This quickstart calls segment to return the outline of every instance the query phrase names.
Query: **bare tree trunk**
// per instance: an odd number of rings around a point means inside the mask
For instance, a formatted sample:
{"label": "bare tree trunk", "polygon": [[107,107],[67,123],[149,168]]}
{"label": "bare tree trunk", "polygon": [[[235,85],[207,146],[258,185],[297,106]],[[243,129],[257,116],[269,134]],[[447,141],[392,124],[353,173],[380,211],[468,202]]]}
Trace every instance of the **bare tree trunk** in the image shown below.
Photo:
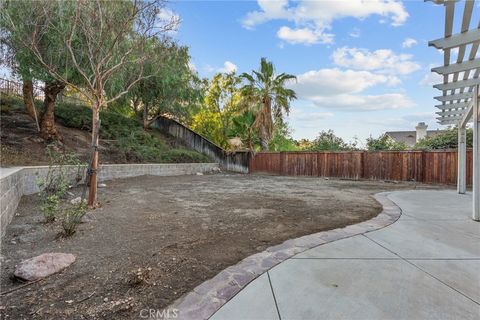
{"label": "bare tree trunk", "polygon": [[260,138],[261,151],[268,151],[268,140],[264,138]]}
{"label": "bare tree trunk", "polygon": [[33,91],[33,84],[32,80],[29,80],[23,79],[23,85],[22,89],[23,93],[23,99],[26,109],[27,112],[32,119],[35,120],[37,126],[37,130],[40,131],[37,114],[34,102]]}
{"label": "bare tree trunk", "polygon": [[90,177],[89,185],[89,189],[88,206],[94,208],[97,204],[97,173],[99,158],[98,151],[99,133],[98,135],[99,123],[99,103],[95,102],[92,108],[92,143],[93,153],[91,167],[90,167],[92,171]]}
{"label": "bare tree trunk", "polygon": [[55,125],[55,118],[54,114],[55,108],[55,104],[58,93],[65,87],[65,84],[58,82],[53,83],[46,83],[45,85],[44,92],[45,96],[44,101],[44,113],[43,113],[40,125],[40,136],[46,140],[59,139],[60,137]]}

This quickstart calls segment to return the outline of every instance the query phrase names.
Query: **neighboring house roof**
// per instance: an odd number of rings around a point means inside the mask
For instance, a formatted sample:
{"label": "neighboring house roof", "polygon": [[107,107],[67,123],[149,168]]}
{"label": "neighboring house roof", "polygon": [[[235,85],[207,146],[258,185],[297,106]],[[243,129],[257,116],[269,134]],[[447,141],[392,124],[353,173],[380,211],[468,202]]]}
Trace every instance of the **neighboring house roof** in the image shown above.
{"label": "neighboring house roof", "polygon": [[[416,131],[389,131],[391,132],[386,132],[385,134],[395,141],[400,143],[402,142],[406,144],[408,146],[412,147],[415,145],[416,141]],[[427,137],[432,137],[444,132],[444,130],[427,130]]]}

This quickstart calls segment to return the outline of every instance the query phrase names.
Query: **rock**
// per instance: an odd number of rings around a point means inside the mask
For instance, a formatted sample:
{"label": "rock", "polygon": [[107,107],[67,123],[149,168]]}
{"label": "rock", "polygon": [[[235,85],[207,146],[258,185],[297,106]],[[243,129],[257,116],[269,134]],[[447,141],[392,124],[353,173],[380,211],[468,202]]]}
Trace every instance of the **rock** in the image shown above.
{"label": "rock", "polygon": [[71,204],[75,205],[80,204],[82,200],[81,197],[77,197],[71,200],[70,201]]}
{"label": "rock", "polygon": [[99,188],[103,188],[107,187],[107,185],[103,183],[99,183],[98,186]]}
{"label": "rock", "polygon": [[67,191],[66,194],[66,195],[70,197],[74,197],[75,195],[71,192]]}
{"label": "rock", "polygon": [[201,176],[204,174],[201,172],[197,172],[196,174],[197,176]]}
{"label": "rock", "polygon": [[17,266],[14,273],[15,277],[23,279],[29,281],[33,281],[44,278],[58,272],[71,265],[75,260],[75,256],[71,254],[61,253],[46,253],[41,255],[34,257],[30,259],[24,260]]}

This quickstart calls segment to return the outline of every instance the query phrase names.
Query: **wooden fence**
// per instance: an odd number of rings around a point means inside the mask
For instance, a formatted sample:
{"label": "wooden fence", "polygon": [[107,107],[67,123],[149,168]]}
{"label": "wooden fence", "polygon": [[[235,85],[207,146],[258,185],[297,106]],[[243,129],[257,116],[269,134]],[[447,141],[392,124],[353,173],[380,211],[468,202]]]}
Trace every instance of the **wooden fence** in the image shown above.
{"label": "wooden fence", "polygon": [[[361,179],[403,181],[414,181],[432,184],[444,184],[455,185],[457,180],[457,150],[448,150],[444,151],[382,151],[374,152],[364,151],[342,152],[267,152],[249,156],[249,173],[265,173],[282,175],[331,177],[360,180]],[[473,165],[472,159],[473,155],[472,150],[467,150],[467,184],[471,185],[472,181]]]}

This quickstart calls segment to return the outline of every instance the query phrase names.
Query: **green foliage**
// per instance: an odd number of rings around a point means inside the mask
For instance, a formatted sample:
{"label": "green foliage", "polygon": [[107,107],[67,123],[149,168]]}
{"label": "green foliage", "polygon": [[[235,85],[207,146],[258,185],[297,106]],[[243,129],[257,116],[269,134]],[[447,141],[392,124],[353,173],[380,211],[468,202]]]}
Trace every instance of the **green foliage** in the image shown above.
{"label": "green foliage", "polygon": [[388,135],[384,134],[379,137],[375,139],[375,138],[371,137],[367,138],[367,149],[370,151],[378,151],[385,150],[398,151],[407,150],[407,147],[408,148],[406,144],[402,142],[397,142],[392,139],[388,136]]}
{"label": "green foliage", "polygon": [[161,158],[162,162],[169,163],[195,163],[210,162],[210,159],[205,155],[191,150],[183,149],[173,149],[162,153]]}
{"label": "green foliage", "polygon": [[128,96],[133,102],[133,107],[140,117],[143,112],[143,108],[148,108],[145,116],[149,119],[153,119],[160,115],[169,115],[183,121],[189,121],[192,111],[201,101],[203,92],[199,78],[189,65],[190,57],[188,51],[188,47],[180,46],[174,42],[170,41],[161,41],[157,39],[151,39],[148,48],[151,52],[151,58],[144,63],[144,75],[150,76],[140,81],[133,87]]}
{"label": "green foliage", "polygon": [[291,131],[288,126],[288,124],[284,122],[281,118],[276,119],[274,126],[273,138],[269,142],[269,150],[274,151],[296,151],[299,149],[296,144],[295,140],[291,136]]}
{"label": "green foliage", "polygon": [[212,79],[209,83],[205,95],[203,104],[192,117],[191,125],[192,129],[223,148],[228,148],[228,144],[227,140],[232,124],[232,118],[238,114],[238,105],[240,98],[240,94],[239,89],[240,79],[233,73],[224,74],[218,73]]}
{"label": "green foliage", "polygon": [[232,138],[236,137],[240,138],[243,144],[250,150],[255,150],[255,147],[259,142],[258,138],[254,129],[253,124],[255,121],[255,116],[253,112],[249,111],[246,111],[241,114],[232,118],[231,126],[227,132],[227,137]]}
{"label": "green foliage", "polygon": [[64,236],[68,237],[72,235],[76,232],[77,225],[81,222],[82,217],[87,213],[87,207],[86,202],[83,201],[78,204],[72,205],[64,209],[62,220],[62,227],[64,231]]}
{"label": "green foliage", "polygon": [[[19,75],[25,80],[37,79],[47,83],[57,80],[42,64],[38,58],[38,54],[46,61],[55,68],[55,72],[61,77],[71,80],[79,80],[79,75],[74,67],[63,40],[67,35],[66,25],[70,24],[69,17],[73,12],[74,8],[73,3],[66,2],[60,4],[54,1],[6,1],[0,12],[0,26],[2,30],[1,41],[6,46],[8,54],[8,63],[14,73]],[[34,53],[34,46],[37,54]]]}
{"label": "green foliage", "polygon": [[[119,152],[124,154],[126,160],[133,162],[148,162],[153,163],[176,162],[210,162],[209,158],[195,151],[183,150],[184,149],[172,150],[161,140],[150,133],[143,130],[138,121],[133,118],[124,117],[124,115],[108,110],[100,112],[101,125],[100,134],[101,139],[114,140],[114,147]],[[69,104],[59,104],[56,109],[56,115],[64,122],[66,126],[83,130],[91,130],[91,109],[87,107]]]}
{"label": "green foliage", "polygon": [[[48,223],[55,221],[55,220],[58,215],[59,211],[60,197],[58,194],[55,193],[50,195],[45,195],[42,200],[42,203],[40,208],[44,216],[45,222]],[[63,190],[63,192],[65,191],[67,190]]]}
{"label": "green foliage", "polygon": [[266,60],[266,58],[261,58],[259,71],[253,70],[251,74],[243,73],[240,77],[248,82],[241,89],[241,100],[240,104],[242,109],[253,111],[255,115],[254,127],[259,138],[262,150],[268,149],[268,143],[273,136],[275,129],[274,119],[283,119],[283,113],[289,114],[290,101],[296,98],[296,94],[293,90],[286,87],[288,82],[297,79],[294,75],[283,73],[276,75],[273,63]]}
{"label": "green foliage", "polygon": [[[458,147],[458,128],[452,128],[433,136],[431,136],[420,140],[414,147],[415,150],[425,150],[448,149],[454,149]],[[466,133],[466,143],[468,148],[471,148],[473,145],[473,129],[469,128]]]}
{"label": "green foliage", "polygon": [[68,166],[77,166],[77,181],[81,180],[81,163],[75,155],[70,153],[59,152],[54,144],[49,144],[46,151],[49,158],[49,168],[45,178],[37,180],[37,185],[41,191],[40,196],[42,200],[41,209],[46,222],[53,222],[59,214],[60,210],[59,206],[61,197],[65,194],[69,186],[68,177]]}
{"label": "green foliage", "polygon": [[356,143],[351,144],[347,143],[340,137],[336,136],[333,130],[329,130],[327,131],[321,131],[315,140],[311,142],[311,145],[307,146],[308,150],[313,151],[340,151],[355,150],[356,148]]}

